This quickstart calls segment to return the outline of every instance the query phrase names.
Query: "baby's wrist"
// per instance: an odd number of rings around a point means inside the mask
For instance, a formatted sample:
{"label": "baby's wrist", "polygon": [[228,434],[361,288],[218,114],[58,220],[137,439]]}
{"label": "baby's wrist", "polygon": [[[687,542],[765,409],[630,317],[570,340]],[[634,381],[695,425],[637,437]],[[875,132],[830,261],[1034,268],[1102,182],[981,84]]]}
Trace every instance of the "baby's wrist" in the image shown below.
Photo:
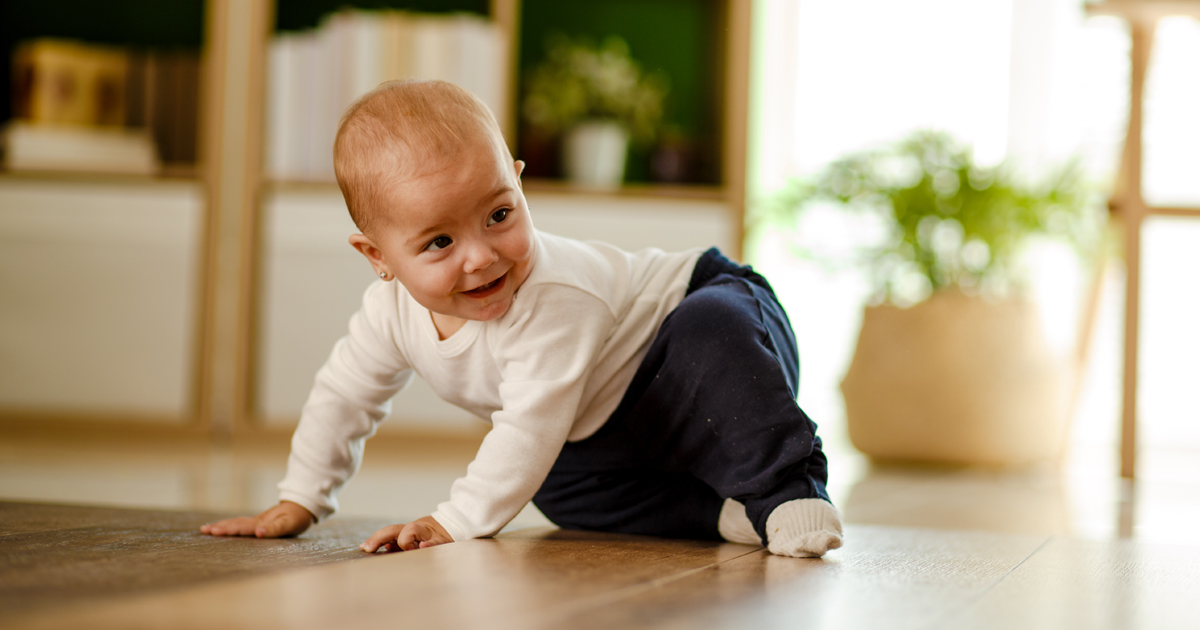
{"label": "baby's wrist", "polygon": [[281,500],[279,504],[282,507],[295,514],[299,517],[307,517],[310,524],[316,522],[317,518],[309,509],[298,503],[287,500]]}
{"label": "baby's wrist", "polygon": [[430,515],[418,519],[419,522],[431,529],[435,536],[446,539],[448,541],[453,542],[454,540],[453,536],[449,533],[447,529],[438,522],[434,516]]}

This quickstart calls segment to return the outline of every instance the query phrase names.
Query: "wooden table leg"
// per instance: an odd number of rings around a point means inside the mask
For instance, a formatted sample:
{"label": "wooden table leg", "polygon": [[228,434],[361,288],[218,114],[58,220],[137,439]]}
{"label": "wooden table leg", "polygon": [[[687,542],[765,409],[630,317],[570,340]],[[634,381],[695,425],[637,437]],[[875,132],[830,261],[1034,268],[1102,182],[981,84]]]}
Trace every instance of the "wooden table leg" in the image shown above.
{"label": "wooden table leg", "polygon": [[1138,341],[1140,285],[1140,243],[1141,229],[1146,210],[1142,195],[1141,175],[1144,86],[1156,22],[1151,19],[1130,19],[1131,35],[1131,62],[1130,107],[1126,140],[1121,162],[1121,180],[1118,194],[1114,200],[1114,209],[1118,211],[1124,228],[1124,245],[1126,268],[1126,292],[1124,346],[1124,367],[1121,435],[1121,477],[1133,480],[1136,472],[1137,425]]}

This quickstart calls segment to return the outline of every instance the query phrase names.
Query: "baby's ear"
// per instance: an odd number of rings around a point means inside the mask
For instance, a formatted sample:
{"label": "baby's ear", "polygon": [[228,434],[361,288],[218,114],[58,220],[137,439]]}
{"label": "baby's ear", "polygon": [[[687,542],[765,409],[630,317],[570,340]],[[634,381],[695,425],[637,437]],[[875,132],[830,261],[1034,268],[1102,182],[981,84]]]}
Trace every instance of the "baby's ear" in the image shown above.
{"label": "baby's ear", "polygon": [[377,267],[377,271],[387,271],[382,267],[387,266],[383,259],[382,251],[376,246],[370,238],[363,234],[358,233],[350,235],[349,240],[349,244],[366,257],[373,267]]}
{"label": "baby's ear", "polygon": [[519,186],[521,182],[520,177],[523,172],[525,165],[524,161],[520,160],[514,160],[514,169],[515,175]]}

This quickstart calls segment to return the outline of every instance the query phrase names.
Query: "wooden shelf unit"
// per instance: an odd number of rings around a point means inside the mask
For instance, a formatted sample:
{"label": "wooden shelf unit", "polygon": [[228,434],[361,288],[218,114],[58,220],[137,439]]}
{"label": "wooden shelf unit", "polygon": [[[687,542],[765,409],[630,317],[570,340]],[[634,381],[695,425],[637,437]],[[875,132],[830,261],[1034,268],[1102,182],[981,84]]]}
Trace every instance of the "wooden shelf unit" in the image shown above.
{"label": "wooden shelf unit", "polygon": [[[666,2],[662,6],[689,5],[716,15],[718,23],[711,33],[703,33],[700,38],[711,37],[708,65],[718,70],[718,76],[706,77],[702,80],[714,102],[704,104],[705,110],[712,110],[716,119],[710,134],[715,136],[709,148],[717,157],[713,183],[664,183],[636,181],[626,183],[616,190],[581,188],[563,180],[544,178],[525,178],[527,190],[589,196],[641,196],[656,198],[723,200],[729,203],[737,225],[743,224],[744,212],[749,76],[751,0],[694,0],[690,3]],[[509,74],[505,89],[509,105],[500,122],[515,156],[520,160],[524,157],[519,152],[519,115],[523,41],[523,0],[488,0],[490,17],[501,29],[509,43],[507,55]],[[412,2],[416,8],[426,7],[476,9],[479,2],[446,0],[436,1]],[[312,185],[318,190],[329,182],[304,180],[268,181],[272,189],[286,188],[294,191]],[[394,7],[403,7],[408,3],[399,0],[385,3]],[[331,9],[355,4],[327,2]],[[305,24],[313,23],[310,15]],[[736,240],[741,241],[740,231]]]}
{"label": "wooden shelf unit", "polygon": [[[713,201],[721,201],[727,198],[727,191],[721,186],[697,184],[628,183],[616,188],[592,188],[575,185],[563,180],[535,178],[522,178],[523,190],[527,193],[542,193],[600,197],[637,197],[655,199],[691,199]],[[267,191],[276,192],[305,192],[334,193],[339,192],[336,182],[312,180],[284,180],[274,179],[263,182]]]}
{"label": "wooden shelf unit", "polygon": [[523,185],[525,193],[545,193],[594,196],[603,197],[637,197],[663,199],[688,199],[718,201],[728,199],[728,193],[724,187],[714,185],[688,184],[628,183],[612,189],[582,187],[563,180],[534,178],[524,179]]}
{"label": "wooden shelf unit", "polygon": [[[202,88],[199,115],[198,163],[194,169],[174,170],[152,177],[70,173],[0,173],[0,177],[45,181],[112,181],[151,185],[165,181],[200,181],[205,188],[206,204],[203,235],[199,309],[194,377],[195,406],[181,422],[145,430],[206,437],[217,441],[242,440],[279,432],[255,417],[253,401],[256,373],[257,323],[263,235],[260,206],[264,195],[276,191],[329,193],[337,185],[327,182],[270,181],[264,178],[263,159],[267,44],[274,29],[276,7],[273,0],[206,0],[201,66]],[[583,190],[561,181],[530,179],[525,184],[530,192],[598,198],[616,197],[723,202],[729,209],[736,244],[741,244],[745,196],[751,12],[752,0],[716,0],[722,21],[720,49],[721,76],[717,77],[720,119],[720,185],[630,184],[615,190]],[[83,426],[120,433],[140,431],[140,423],[123,422],[112,414],[85,414],[47,410],[0,412],[0,430],[62,432]],[[509,37],[509,119],[502,124],[511,133],[515,128],[519,80],[517,47],[520,40],[521,0],[489,0],[490,15]]]}
{"label": "wooden shelf unit", "polygon": [[[751,0],[694,0],[699,4],[716,8],[722,22],[716,56],[720,61],[720,76],[712,78],[720,102],[712,104],[719,113],[719,184],[685,184],[627,183],[616,189],[604,190],[581,188],[560,180],[529,178],[524,179],[525,191],[531,195],[565,196],[578,199],[601,200],[697,201],[706,203],[719,202],[727,207],[736,232],[734,239],[739,246],[732,254],[740,258],[744,212],[750,45]],[[489,14],[506,35],[509,42],[508,53],[510,77],[506,91],[509,102],[507,118],[500,121],[512,148],[516,149],[517,141],[520,81],[520,44],[522,32],[522,2],[518,0],[489,0]],[[336,183],[327,181],[285,180],[263,180],[260,197],[281,193],[292,195],[309,194],[327,196],[337,193]],[[233,428],[235,433],[278,430],[278,425],[272,425],[257,415],[258,406],[251,393],[240,408],[245,412]],[[251,332],[248,347],[241,348],[252,380],[262,376],[254,366],[259,335]],[[258,282],[262,261],[256,259],[254,280]],[[256,326],[259,321],[256,310],[248,325]],[[263,295],[257,289],[253,291],[259,300]],[[264,237],[256,234],[254,240],[261,242]]]}
{"label": "wooden shelf unit", "polygon": [[200,178],[199,169],[194,166],[176,165],[169,168],[165,168],[158,173],[153,175],[67,171],[48,171],[26,170],[12,171],[0,167],[0,179],[24,181],[57,182],[69,183],[73,182],[96,183],[145,184],[149,185],[166,182],[197,182]]}

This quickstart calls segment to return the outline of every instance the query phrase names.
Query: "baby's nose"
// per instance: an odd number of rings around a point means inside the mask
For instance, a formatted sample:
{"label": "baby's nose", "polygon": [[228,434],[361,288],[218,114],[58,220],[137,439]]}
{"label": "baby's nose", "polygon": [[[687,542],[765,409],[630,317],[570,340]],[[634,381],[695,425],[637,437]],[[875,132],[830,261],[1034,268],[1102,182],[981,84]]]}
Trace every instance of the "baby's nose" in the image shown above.
{"label": "baby's nose", "polygon": [[465,261],[464,270],[467,273],[474,273],[485,269],[495,263],[499,258],[498,254],[491,248],[486,246],[478,246],[469,251]]}

